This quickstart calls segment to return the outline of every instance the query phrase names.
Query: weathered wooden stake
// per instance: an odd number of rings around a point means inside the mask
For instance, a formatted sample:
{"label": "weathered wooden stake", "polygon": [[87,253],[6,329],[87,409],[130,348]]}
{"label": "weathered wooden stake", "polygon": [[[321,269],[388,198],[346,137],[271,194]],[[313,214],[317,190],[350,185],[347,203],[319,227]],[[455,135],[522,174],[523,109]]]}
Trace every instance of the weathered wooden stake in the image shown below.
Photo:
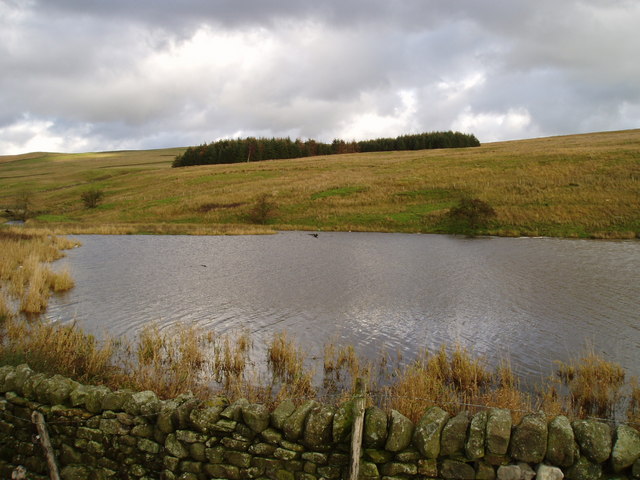
{"label": "weathered wooden stake", "polygon": [[354,422],[353,420],[351,447],[351,458],[349,480],[358,480],[360,467],[360,461],[364,422],[365,406],[365,387],[364,382],[361,378],[357,378],[355,392],[353,408]]}
{"label": "weathered wooden stake", "polygon": [[43,415],[39,411],[34,410],[31,417],[37,428],[38,432],[38,437],[44,451],[49,469],[49,476],[51,480],[60,480],[52,446],[51,447],[50,439],[46,427]]}

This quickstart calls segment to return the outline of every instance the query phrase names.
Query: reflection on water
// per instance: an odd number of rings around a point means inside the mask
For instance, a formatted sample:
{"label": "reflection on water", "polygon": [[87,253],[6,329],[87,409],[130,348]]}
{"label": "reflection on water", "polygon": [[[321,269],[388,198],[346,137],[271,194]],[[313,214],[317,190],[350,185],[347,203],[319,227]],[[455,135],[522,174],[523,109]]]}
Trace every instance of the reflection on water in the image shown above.
{"label": "reflection on water", "polygon": [[321,355],[325,341],[354,344],[363,354],[374,354],[384,347],[410,358],[426,346],[431,350],[457,342],[486,357],[492,365],[507,353],[517,374],[531,379],[548,374],[552,359],[565,360],[582,352],[587,342],[635,374],[640,374],[637,360],[640,343],[640,243],[532,238],[465,238],[430,235],[358,233],[321,233],[317,239],[303,232],[288,232],[270,236],[199,237],[191,236],[80,236],[83,246],[68,253],[68,258],[60,261],[69,265],[77,285],[69,294],[51,302],[48,317],[63,322],[76,321],[90,332],[132,336],[150,320],[164,326],[182,323],[195,324],[222,333],[239,328],[250,329],[258,347],[276,331],[287,330],[313,355]]}

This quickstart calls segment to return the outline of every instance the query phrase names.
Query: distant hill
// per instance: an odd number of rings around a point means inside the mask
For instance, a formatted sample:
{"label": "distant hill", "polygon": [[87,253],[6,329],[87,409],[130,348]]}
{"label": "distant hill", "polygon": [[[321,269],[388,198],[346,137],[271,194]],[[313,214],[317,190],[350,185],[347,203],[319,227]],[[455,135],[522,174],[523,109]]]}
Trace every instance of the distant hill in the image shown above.
{"label": "distant hill", "polygon": [[[640,129],[492,143],[473,148],[355,153],[247,163],[171,168],[173,160],[188,149],[180,148],[138,151],[71,154],[37,153],[0,157],[0,205],[2,213],[26,198],[32,223],[53,226],[68,232],[230,233],[274,231],[280,229],[410,232],[451,232],[447,214],[463,198],[479,199],[491,207],[496,214],[478,233],[506,235],[539,235],[606,238],[635,238],[640,232]],[[80,197],[89,189],[99,190],[104,195],[96,208],[86,208]]]}

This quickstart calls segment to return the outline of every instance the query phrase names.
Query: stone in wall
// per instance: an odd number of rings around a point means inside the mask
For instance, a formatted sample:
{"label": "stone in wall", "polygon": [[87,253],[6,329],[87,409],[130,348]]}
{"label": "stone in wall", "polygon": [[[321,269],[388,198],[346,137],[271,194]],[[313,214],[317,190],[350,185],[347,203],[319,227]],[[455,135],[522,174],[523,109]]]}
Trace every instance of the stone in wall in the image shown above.
{"label": "stone in wall", "polygon": [[574,433],[569,420],[566,416],[560,415],[551,420],[548,426],[548,437],[546,457],[546,461],[554,465],[562,467],[568,467],[574,464],[580,454],[575,439]]}
{"label": "stone in wall", "polygon": [[486,430],[486,446],[488,451],[495,455],[505,455],[508,450],[511,432],[512,420],[510,411],[503,409],[494,409],[489,409]]}
{"label": "stone in wall", "polygon": [[603,467],[601,463],[595,463],[589,460],[587,457],[581,456],[574,465],[567,470],[565,477],[569,480],[599,480],[603,478]]}
{"label": "stone in wall", "polygon": [[304,442],[309,448],[322,449],[329,447],[332,441],[334,409],[326,405],[318,405],[311,410],[307,419],[304,431],[303,438]]}
{"label": "stone in wall", "polygon": [[338,406],[335,413],[333,421],[333,443],[340,443],[347,442],[350,436],[354,418],[353,410],[354,406],[354,402],[350,400]]}
{"label": "stone in wall", "polygon": [[363,434],[363,443],[366,448],[380,448],[384,446],[387,435],[387,415],[384,411],[377,407],[368,407],[365,411]]}
{"label": "stone in wall", "polygon": [[464,411],[454,417],[449,419],[442,431],[441,440],[441,445],[440,456],[460,456],[464,455],[465,445],[467,438],[467,432],[470,422],[468,412]]}
{"label": "stone in wall", "polygon": [[389,429],[387,439],[385,446],[385,450],[392,452],[399,452],[406,449],[411,444],[411,440],[413,435],[414,427],[413,423],[406,417],[395,410],[391,410],[389,417]]}
{"label": "stone in wall", "polygon": [[286,438],[291,441],[298,440],[302,435],[306,419],[312,409],[319,405],[315,400],[308,400],[300,406],[284,421],[283,430]]}
{"label": "stone in wall", "polygon": [[612,438],[610,426],[602,422],[590,420],[577,420],[572,423],[572,427],[581,452],[585,456],[594,463],[599,464],[606,461],[611,454],[612,444]]}
{"label": "stone in wall", "polygon": [[542,462],[546,454],[548,438],[548,431],[547,422],[544,414],[531,414],[525,416],[515,428],[512,434],[510,453],[512,458],[519,461],[537,464]]}
{"label": "stone in wall", "polygon": [[627,425],[619,425],[616,430],[616,440],[612,450],[611,461],[614,472],[619,472],[633,465],[636,460],[640,457],[640,435],[637,430]]}
{"label": "stone in wall", "polygon": [[259,404],[250,404],[242,408],[242,414],[243,420],[254,432],[259,433],[269,427],[270,413],[266,406]]}
{"label": "stone in wall", "polygon": [[449,418],[449,414],[440,408],[435,406],[428,409],[417,424],[414,431],[413,442],[416,447],[424,457],[433,459],[439,457],[440,449],[441,432]]}
{"label": "stone in wall", "polygon": [[486,424],[487,424],[488,412],[484,410],[474,415],[470,423],[468,436],[465,445],[465,452],[467,457],[471,460],[477,460],[483,458],[485,454]]}

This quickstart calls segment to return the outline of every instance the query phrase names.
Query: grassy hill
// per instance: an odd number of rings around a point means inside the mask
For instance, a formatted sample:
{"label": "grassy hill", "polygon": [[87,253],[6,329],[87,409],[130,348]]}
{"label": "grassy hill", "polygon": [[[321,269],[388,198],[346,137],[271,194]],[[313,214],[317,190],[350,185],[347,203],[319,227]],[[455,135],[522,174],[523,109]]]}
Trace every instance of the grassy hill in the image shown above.
{"label": "grassy hill", "polygon": [[[445,214],[464,197],[479,198],[495,208],[497,216],[481,233],[505,235],[539,235],[606,238],[632,238],[640,235],[640,129],[485,144],[477,148],[369,153],[171,169],[171,162],[183,148],[74,154],[40,153],[0,157],[0,208],[13,210],[19,202],[28,202],[32,223],[45,224],[64,232],[129,233],[260,233],[282,229],[345,230],[409,232],[446,232],[450,229]],[[91,188],[104,191],[104,199],[97,208],[85,208],[80,194]]]}

